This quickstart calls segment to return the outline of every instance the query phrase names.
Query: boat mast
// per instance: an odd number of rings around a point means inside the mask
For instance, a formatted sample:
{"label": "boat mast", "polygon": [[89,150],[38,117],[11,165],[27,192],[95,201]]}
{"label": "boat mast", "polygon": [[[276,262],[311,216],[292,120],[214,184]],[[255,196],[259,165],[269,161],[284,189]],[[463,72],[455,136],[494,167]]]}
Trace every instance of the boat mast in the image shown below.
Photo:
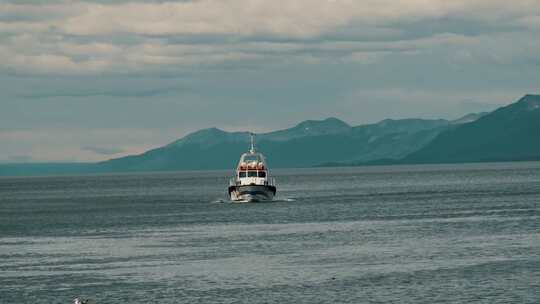
{"label": "boat mast", "polygon": [[251,144],[249,152],[252,154],[255,153],[254,142],[254,134],[252,133],[250,133],[250,136]]}

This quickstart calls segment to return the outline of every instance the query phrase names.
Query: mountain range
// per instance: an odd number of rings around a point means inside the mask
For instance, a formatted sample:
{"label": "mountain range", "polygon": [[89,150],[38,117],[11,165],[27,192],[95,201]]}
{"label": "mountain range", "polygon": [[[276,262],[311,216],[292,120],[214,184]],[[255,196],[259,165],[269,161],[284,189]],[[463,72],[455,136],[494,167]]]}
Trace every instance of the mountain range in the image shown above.
{"label": "mountain range", "polygon": [[[336,118],[304,121],[291,128],[256,135],[257,148],[265,154],[272,168],[299,167],[308,167],[324,165],[349,165],[470,162],[540,160],[540,95],[526,95],[517,102],[488,113],[469,114],[457,120],[431,119],[406,119],[396,120],[388,119],[372,124],[352,126]],[[33,174],[121,172],[223,169],[231,169],[236,165],[239,155],[249,148],[249,132],[228,132],[214,127],[192,133],[167,145],[144,153],[91,164],[0,165],[0,175],[20,175]]]}
{"label": "mountain range", "polygon": [[526,95],[517,102],[498,109],[472,122],[464,124],[457,128],[452,128],[438,135],[435,139],[425,146],[404,158],[402,162],[411,163],[438,163],[511,161],[540,160],[540,95]]}
{"label": "mountain range", "polygon": [[[307,120],[289,129],[256,135],[257,146],[267,157],[272,168],[297,167],[310,167],[333,161],[351,162],[356,161],[369,161],[384,158],[398,159],[418,150],[436,137],[439,133],[453,125],[451,121],[414,119],[396,120],[385,120],[378,123],[353,127],[335,117],[322,120]],[[248,132],[228,132],[215,128],[210,128],[193,133],[168,145],[147,152],[143,154],[111,160],[98,164],[107,171],[184,170],[209,169],[225,169],[234,167],[240,154],[247,151],[250,136]]]}

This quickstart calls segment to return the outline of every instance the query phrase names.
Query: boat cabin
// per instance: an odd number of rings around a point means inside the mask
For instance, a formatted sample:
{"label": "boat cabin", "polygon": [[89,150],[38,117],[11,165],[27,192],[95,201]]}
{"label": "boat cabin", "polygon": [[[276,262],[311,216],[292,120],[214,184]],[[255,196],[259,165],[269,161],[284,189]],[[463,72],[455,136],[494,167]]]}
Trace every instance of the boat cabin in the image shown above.
{"label": "boat cabin", "polygon": [[244,153],[241,157],[236,170],[236,176],[237,184],[244,185],[248,185],[252,184],[259,185],[263,185],[267,184],[268,170],[266,164],[265,158],[262,154],[250,151],[249,153]]}

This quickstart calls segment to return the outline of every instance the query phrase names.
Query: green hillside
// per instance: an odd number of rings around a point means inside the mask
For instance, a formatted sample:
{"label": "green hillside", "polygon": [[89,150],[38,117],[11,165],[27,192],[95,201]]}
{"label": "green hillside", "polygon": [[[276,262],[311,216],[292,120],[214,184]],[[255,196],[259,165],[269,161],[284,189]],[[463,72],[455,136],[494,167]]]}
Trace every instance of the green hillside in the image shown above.
{"label": "green hillside", "polygon": [[402,161],[408,163],[436,163],[459,162],[500,161],[540,160],[540,95],[526,95],[517,102],[497,110],[473,122],[464,124],[441,133],[429,144],[408,156]]}

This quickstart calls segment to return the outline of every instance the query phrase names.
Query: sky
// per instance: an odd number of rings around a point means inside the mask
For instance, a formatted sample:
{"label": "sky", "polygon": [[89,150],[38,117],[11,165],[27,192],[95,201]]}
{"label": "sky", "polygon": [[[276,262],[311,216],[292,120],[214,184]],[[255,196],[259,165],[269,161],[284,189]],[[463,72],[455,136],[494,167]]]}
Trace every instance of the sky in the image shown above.
{"label": "sky", "polygon": [[201,128],[216,127],[229,131],[244,130],[259,132],[291,127],[303,120],[337,117],[352,125],[371,123],[387,118],[437,118],[454,119],[471,112],[488,111],[515,101],[526,93],[540,93],[540,2],[536,0],[221,0],[146,1],[0,0],[0,162],[49,162],[96,161],[137,153],[163,145]]}

